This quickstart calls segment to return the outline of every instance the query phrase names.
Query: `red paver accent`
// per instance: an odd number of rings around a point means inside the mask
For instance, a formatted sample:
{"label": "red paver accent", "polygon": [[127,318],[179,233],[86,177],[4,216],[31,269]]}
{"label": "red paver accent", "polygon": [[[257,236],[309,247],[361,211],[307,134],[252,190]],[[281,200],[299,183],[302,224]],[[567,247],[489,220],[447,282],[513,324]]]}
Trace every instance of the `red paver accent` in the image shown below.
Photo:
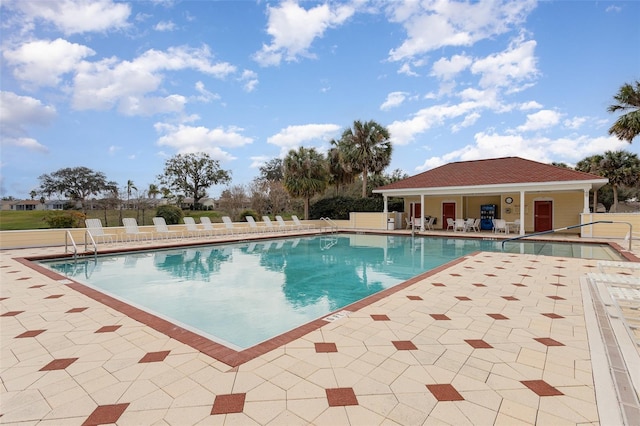
{"label": "red paver accent", "polygon": [[470,339],[469,340],[465,340],[465,342],[469,344],[471,346],[476,349],[493,348],[492,346],[483,340],[479,339],[478,340]]}
{"label": "red paver accent", "polygon": [[73,308],[65,312],[66,313],[77,313],[82,312],[88,309],[88,307],[82,307],[78,308]]}
{"label": "red paver accent", "polygon": [[38,285],[30,286],[29,289],[34,289],[41,288],[45,286],[44,284],[40,284],[42,285]]}
{"label": "red paver accent", "polygon": [[329,389],[325,389],[328,402],[330,407],[359,405],[358,401],[354,392],[353,388],[333,388]]}
{"label": "red paver accent", "polygon": [[0,301],[2,301],[10,298],[8,297],[0,297]]}
{"label": "red paver accent", "polygon": [[390,319],[387,315],[381,314],[374,314],[370,317],[375,321],[389,321]]}
{"label": "red paver accent", "polygon": [[65,369],[70,365],[75,362],[78,358],[68,358],[64,359],[56,359],[52,361],[40,369],[39,371],[48,371]]}
{"label": "red paver accent", "polygon": [[[525,277],[531,277],[531,275],[525,274],[520,274],[520,276]],[[534,267],[533,269],[535,269]]]}
{"label": "red paver accent", "polygon": [[122,403],[120,404],[106,405],[98,406],[87,419],[83,422],[82,426],[91,426],[116,423],[119,418],[129,405],[129,403]]}
{"label": "red paver accent", "polygon": [[10,311],[0,315],[0,316],[5,317],[16,316],[26,311]]}
{"label": "red paver accent", "polygon": [[450,320],[450,318],[444,314],[430,314],[431,317],[435,320]]}
{"label": "red paver accent", "polygon": [[485,274],[485,276],[492,277],[497,277],[497,275],[493,274]]}
{"label": "red paver accent", "polygon": [[519,287],[527,287],[526,285],[519,283],[512,283],[512,285]]}
{"label": "red paver accent", "polygon": [[523,384],[539,396],[559,396],[564,394],[554,387],[542,380],[530,380],[528,381],[521,381],[522,385]]}
{"label": "red paver accent", "polygon": [[461,301],[468,301],[473,300],[468,297],[464,296],[456,296],[456,300],[457,299]]}
{"label": "red paver accent", "polygon": [[460,393],[450,384],[431,384],[426,386],[428,389],[438,401],[460,401],[464,400]]}
{"label": "red paver accent", "polygon": [[406,297],[410,300],[423,300],[423,298],[419,296],[410,296],[412,295]]}
{"label": "red paver accent", "polygon": [[479,283],[474,283],[473,286],[480,287],[486,287],[486,285]]}
{"label": "red paver accent", "polygon": [[447,286],[443,283],[432,283],[432,286],[439,287],[444,287]]}
{"label": "red paver accent", "polygon": [[113,332],[117,330],[122,326],[120,325],[112,325],[108,326],[104,326],[99,329],[94,332],[96,333],[100,333]]}
{"label": "red paver accent", "polygon": [[32,278],[30,277],[20,277],[22,278],[18,278],[18,280],[28,280]]}
{"label": "red paver accent", "polygon": [[555,340],[551,338],[535,338],[533,339],[547,346],[564,346],[564,344]]}
{"label": "red paver accent", "polygon": [[235,394],[231,394],[217,395],[215,398],[211,413],[211,415],[223,414],[236,413],[240,413],[243,411],[246,395],[246,393],[239,393]]}
{"label": "red paver accent", "polygon": [[538,268],[535,267],[525,267],[525,269],[533,270]]}
{"label": "red paver accent", "polygon": [[143,363],[160,362],[164,360],[169,354],[171,352],[168,350],[166,351],[150,352],[146,354],[143,358],[138,361],[138,363]]}
{"label": "red paver accent", "polygon": [[559,315],[555,313],[542,313],[541,315],[554,319],[562,319],[566,317]]}
{"label": "red paver accent", "polygon": [[509,318],[503,315],[498,313],[493,313],[495,314],[487,314],[487,315],[496,320],[508,320]]}
{"label": "red paver accent", "polygon": [[46,299],[56,299],[60,298],[64,296],[63,294],[57,294],[55,295],[51,295],[44,298]]}
{"label": "red paver accent", "polygon": [[508,301],[519,301],[519,299],[513,296],[502,296],[502,298]]}
{"label": "red paver accent", "polygon": [[315,351],[318,353],[326,353],[337,352],[337,347],[335,343],[323,342],[317,342],[319,343],[315,343]]}
{"label": "red paver accent", "polygon": [[410,341],[392,341],[393,345],[395,346],[397,350],[417,350],[417,347]]}
{"label": "red paver accent", "polygon": [[494,268],[496,269],[503,270],[507,268],[501,266],[497,266],[497,267]]}
{"label": "red paver accent", "polygon": [[555,300],[566,300],[565,298],[558,296],[546,296],[549,298]]}
{"label": "red paver accent", "polygon": [[28,330],[30,331],[26,331],[21,334],[17,336],[14,337],[16,338],[27,338],[34,337],[42,333],[47,330]]}
{"label": "red paver accent", "polygon": [[566,277],[564,275],[558,274],[552,274],[552,276],[561,277]]}
{"label": "red paver accent", "polygon": [[559,287],[563,287],[566,286],[566,285],[558,283],[553,283],[555,284],[551,284],[551,285]]}

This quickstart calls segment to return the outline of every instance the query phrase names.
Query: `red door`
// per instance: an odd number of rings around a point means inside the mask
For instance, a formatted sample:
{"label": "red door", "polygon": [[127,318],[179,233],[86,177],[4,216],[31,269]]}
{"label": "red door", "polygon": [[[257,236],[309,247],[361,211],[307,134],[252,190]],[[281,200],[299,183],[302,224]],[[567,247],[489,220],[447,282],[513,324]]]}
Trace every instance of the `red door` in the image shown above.
{"label": "red door", "polygon": [[551,230],[553,225],[552,208],[552,201],[535,201],[534,206],[534,210],[535,220],[534,222],[535,232],[541,232]]}
{"label": "red door", "polygon": [[413,218],[421,218],[422,216],[421,204],[419,203],[413,203],[412,219]]}
{"label": "red door", "polygon": [[442,208],[442,229],[447,229],[447,219],[449,218],[455,220],[456,216],[456,204],[454,203],[443,203]]}

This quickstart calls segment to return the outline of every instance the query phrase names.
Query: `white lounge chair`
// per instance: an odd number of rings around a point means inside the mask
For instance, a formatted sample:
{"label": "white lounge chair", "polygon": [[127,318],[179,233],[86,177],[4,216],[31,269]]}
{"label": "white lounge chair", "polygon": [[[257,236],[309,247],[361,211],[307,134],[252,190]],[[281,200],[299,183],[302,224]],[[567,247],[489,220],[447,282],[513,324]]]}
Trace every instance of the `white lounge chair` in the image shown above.
{"label": "white lounge chair", "polygon": [[125,230],[125,236],[128,241],[134,240],[153,240],[153,232],[140,231],[138,227],[137,220],[134,218],[124,218],[122,219]]}
{"label": "white lounge chair", "polygon": [[195,219],[192,217],[186,216],[188,217],[183,217],[183,222],[185,223],[187,231],[187,235],[190,236],[197,237],[206,236],[207,232],[203,229],[198,228],[197,224],[195,223]]}
{"label": "white lounge chair", "polygon": [[225,226],[226,233],[229,234],[235,234],[237,230],[234,226],[234,225],[232,221],[229,216],[222,216],[222,219]]}
{"label": "white lounge chair", "polygon": [[463,233],[466,229],[466,224],[464,219],[455,219],[454,224],[454,229],[453,227],[454,232],[461,231],[463,231]]}
{"label": "white lounge chair", "polygon": [[245,218],[249,225],[250,231],[255,233],[259,233],[263,231],[262,230],[258,225],[253,216],[247,215]]}
{"label": "white lounge chair", "polygon": [[216,230],[213,225],[209,217],[207,216],[202,216],[201,218],[200,216],[200,221],[203,228],[204,233],[209,236],[213,236],[216,234]]}
{"label": "white lounge chair", "polygon": [[455,228],[455,222],[452,218],[448,218],[446,219],[447,223],[447,230],[454,230]]}
{"label": "white lounge chair", "polygon": [[168,239],[172,237],[178,238],[179,236],[180,238],[184,237],[184,232],[177,230],[170,230],[167,225],[164,217],[155,217],[152,219],[154,224],[156,234],[164,238]]}
{"label": "white lounge chair", "polygon": [[494,219],[494,233],[504,232],[505,234],[507,233],[507,229],[506,222],[504,219]]}
{"label": "white lounge chair", "polygon": [[262,216],[262,218],[266,228],[271,232],[275,232],[277,230],[268,216]]}
{"label": "white lounge chair", "polygon": [[279,227],[279,229],[284,231],[295,230],[295,225],[288,225],[280,215],[276,215],[275,217]]}
{"label": "white lounge chair", "polygon": [[474,232],[480,232],[481,219],[478,218],[477,220],[476,218],[471,228]]}
{"label": "white lounge chair", "polygon": [[87,230],[97,244],[100,240],[104,243],[108,242],[112,243],[118,240],[118,235],[113,233],[105,233],[100,219],[97,218],[93,219],[85,219],[85,223]]}
{"label": "white lounge chair", "polygon": [[308,224],[303,224],[296,215],[292,215],[291,217],[294,223],[298,228],[304,230],[313,228],[312,227],[312,225]]}

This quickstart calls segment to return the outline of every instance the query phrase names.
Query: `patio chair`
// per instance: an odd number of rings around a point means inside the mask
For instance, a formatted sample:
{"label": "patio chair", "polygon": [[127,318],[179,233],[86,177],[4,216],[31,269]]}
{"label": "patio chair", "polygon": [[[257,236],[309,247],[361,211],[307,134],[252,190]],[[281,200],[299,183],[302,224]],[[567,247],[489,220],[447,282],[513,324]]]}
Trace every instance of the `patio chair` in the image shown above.
{"label": "patio chair", "polygon": [[473,224],[471,229],[475,232],[480,232],[481,219],[478,218],[477,220],[476,218]]}
{"label": "patio chair", "polygon": [[507,229],[506,222],[504,219],[494,219],[494,233],[498,233],[502,232],[506,234],[507,233]]}
{"label": "patio chair", "polygon": [[296,215],[292,215],[291,217],[294,223],[299,229],[304,230],[311,229],[312,225],[307,224],[303,224]]}
{"label": "patio chair", "polygon": [[125,236],[129,242],[133,239],[138,240],[142,239],[147,240],[153,240],[153,232],[140,231],[138,227],[137,220],[134,218],[124,218],[122,219],[125,230]]}
{"label": "patio chair", "polygon": [[97,218],[93,219],[85,219],[85,223],[87,230],[97,244],[101,239],[104,244],[108,241],[111,243],[118,240],[118,235],[113,233],[105,233],[100,219]]}
{"label": "patio chair", "polygon": [[188,236],[197,237],[199,237],[207,234],[207,232],[203,229],[198,228],[194,218],[192,217],[187,216],[183,218],[183,221],[186,226]]}
{"label": "patio chair", "polygon": [[425,229],[430,230],[434,230],[435,217],[429,217],[428,221],[425,224]]}
{"label": "patio chair", "polygon": [[263,221],[268,231],[269,230],[270,232],[274,232],[277,230],[268,216],[262,216]]}
{"label": "patio chair", "polygon": [[473,228],[475,223],[475,219],[473,218],[467,218],[465,222],[465,228],[464,230],[468,232],[473,231]]}
{"label": "patio chair", "polygon": [[250,232],[258,233],[262,232],[262,230],[258,225],[253,216],[247,215],[245,218],[249,225]]}
{"label": "patio chair", "polygon": [[463,231],[463,233],[466,229],[466,224],[464,219],[455,219],[454,224],[454,229],[453,227],[454,232],[461,231]]}
{"label": "patio chair", "polygon": [[152,219],[154,224],[156,234],[164,238],[168,239],[175,235],[176,240],[179,236],[180,238],[184,237],[184,232],[177,230],[170,230],[167,225],[164,217],[155,217]]}
{"label": "patio chair", "polygon": [[222,216],[222,219],[225,226],[225,229],[226,233],[231,234],[235,234],[237,230],[234,226],[234,224],[230,218],[229,216]]}
{"label": "patio chair", "polygon": [[213,236],[216,234],[216,230],[213,225],[209,217],[207,216],[204,216],[200,217],[200,222],[203,228],[203,231],[209,236]]}
{"label": "patio chair", "polygon": [[279,228],[280,229],[284,231],[295,230],[295,225],[288,225],[280,215],[276,215],[275,217],[278,224]]}
{"label": "patio chair", "polygon": [[453,219],[452,218],[448,218],[446,219],[447,223],[447,230],[454,230],[455,228],[455,223]]}
{"label": "patio chair", "polygon": [[412,225],[411,219],[407,217],[406,219],[405,217],[406,227],[405,229],[411,229]]}

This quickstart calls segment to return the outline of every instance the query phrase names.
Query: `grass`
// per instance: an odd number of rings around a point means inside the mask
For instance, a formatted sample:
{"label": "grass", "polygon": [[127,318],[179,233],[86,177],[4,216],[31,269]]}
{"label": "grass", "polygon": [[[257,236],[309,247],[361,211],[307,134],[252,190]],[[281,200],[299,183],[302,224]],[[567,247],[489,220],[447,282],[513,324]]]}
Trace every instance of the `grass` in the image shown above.
{"label": "grass", "polygon": [[[47,229],[50,227],[43,219],[50,211],[0,211],[0,231],[16,230]],[[130,210],[107,210],[106,215],[104,210],[95,210],[87,212],[86,218],[99,218],[105,227],[112,226],[121,226],[120,217],[135,217],[140,226],[153,224],[152,219],[156,214],[155,209],[144,210],[144,217],[142,211]],[[184,216],[192,216],[198,221],[201,216],[209,216],[212,222],[222,222],[221,218],[225,213],[214,211],[183,211]]]}

